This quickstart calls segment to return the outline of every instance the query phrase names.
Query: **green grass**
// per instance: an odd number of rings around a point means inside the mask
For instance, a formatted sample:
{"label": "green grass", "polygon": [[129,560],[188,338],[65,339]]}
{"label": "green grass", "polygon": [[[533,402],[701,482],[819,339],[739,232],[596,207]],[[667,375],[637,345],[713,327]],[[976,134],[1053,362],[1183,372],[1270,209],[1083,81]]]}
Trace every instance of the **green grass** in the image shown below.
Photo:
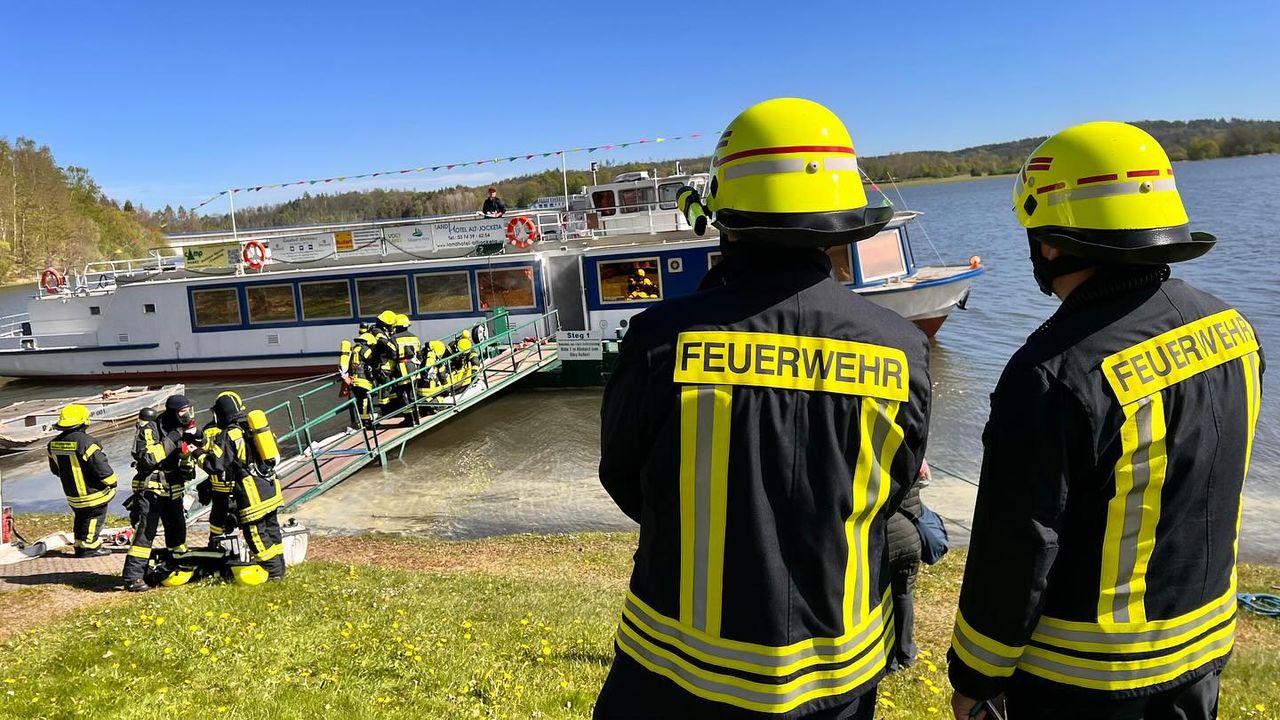
{"label": "green grass", "polygon": [[[248,588],[212,583],[151,592],[10,638],[0,646],[0,718],[92,717],[379,718],[586,718],[607,670],[634,535],[614,534],[508,538],[462,543],[422,542],[384,538],[321,540],[314,542],[316,560],[296,569],[284,583]],[[916,666],[884,680],[877,718],[947,718],[950,698],[944,659],[964,555],[956,552],[921,574],[918,593],[917,633],[923,652]],[[1280,622],[1243,615],[1236,654],[1224,681],[1222,718],[1272,717],[1280,704]],[[1264,591],[1280,582],[1277,568],[1244,567],[1241,589]]]}

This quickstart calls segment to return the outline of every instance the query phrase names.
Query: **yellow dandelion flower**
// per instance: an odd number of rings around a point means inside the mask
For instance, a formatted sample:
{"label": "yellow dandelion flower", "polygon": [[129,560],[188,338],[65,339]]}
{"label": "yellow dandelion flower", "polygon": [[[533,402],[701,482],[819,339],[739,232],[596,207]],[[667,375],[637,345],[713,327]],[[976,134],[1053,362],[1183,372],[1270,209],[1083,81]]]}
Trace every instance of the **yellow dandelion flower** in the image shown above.
{"label": "yellow dandelion flower", "polygon": [[927,712],[931,714],[935,714],[939,712],[937,707],[931,706],[926,709]]}
{"label": "yellow dandelion flower", "polygon": [[210,654],[210,650],[206,647],[202,647],[199,651],[201,655],[208,655]]}
{"label": "yellow dandelion flower", "polygon": [[174,648],[170,647],[165,647],[163,651],[164,654],[167,655],[172,654]]}
{"label": "yellow dandelion flower", "polygon": [[165,624],[165,618],[161,616],[157,616],[154,620],[154,624],[158,626]]}

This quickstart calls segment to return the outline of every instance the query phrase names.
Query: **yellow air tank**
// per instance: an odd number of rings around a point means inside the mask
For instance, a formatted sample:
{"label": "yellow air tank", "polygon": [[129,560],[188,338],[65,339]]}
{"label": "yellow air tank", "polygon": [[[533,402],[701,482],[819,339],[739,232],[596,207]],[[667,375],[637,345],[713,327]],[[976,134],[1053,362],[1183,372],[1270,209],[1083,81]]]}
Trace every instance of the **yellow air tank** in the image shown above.
{"label": "yellow air tank", "polygon": [[262,462],[274,461],[280,459],[280,453],[273,434],[270,429],[266,414],[261,410],[253,410],[248,413],[247,419],[255,447]]}

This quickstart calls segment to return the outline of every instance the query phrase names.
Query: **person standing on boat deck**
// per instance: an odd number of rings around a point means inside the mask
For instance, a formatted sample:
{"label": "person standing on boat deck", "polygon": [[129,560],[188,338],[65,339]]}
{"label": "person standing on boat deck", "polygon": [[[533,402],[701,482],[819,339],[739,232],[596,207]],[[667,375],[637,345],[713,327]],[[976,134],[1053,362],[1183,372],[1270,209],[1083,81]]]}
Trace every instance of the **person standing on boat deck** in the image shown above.
{"label": "person standing on boat deck", "polygon": [[122,574],[125,590],[136,592],[148,590],[150,586],[145,582],[144,577],[150,561],[153,543],[161,522],[162,511],[169,496],[167,484],[159,468],[168,455],[158,422],[159,413],[149,407],[138,412],[132,454],[135,473],[131,483],[132,493],[125,503],[133,530],[132,544],[125,558]]}
{"label": "person standing on boat deck", "polygon": [[488,198],[483,202],[482,212],[485,217],[502,217],[505,213],[507,209],[503,201],[499,198],[495,187],[488,188]]}
{"label": "person standing on boat deck", "polygon": [[716,146],[706,207],[691,188],[680,189],[681,205],[694,228],[709,214],[721,232],[723,253],[714,281],[690,296],[661,301],[632,319],[602,403],[600,480],[620,508],[640,525],[640,539],[616,641],[615,658],[595,707],[596,718],[871,718],[893,636],[884,524],[918,473],[925,451],[930,403],[927,338],[915,325],[837,284],[824,248],[870,238],[893,217],[890,206],[868,207],[850,136],[838,117],[813,101],[785,97],[753,105],[732,121]]}
{"label": "person standing on boat deck", "polygon": [[1033,273],[1041,291],[1061,298],[1061,306],[1010,359],[991,397],[991,412],[984,434],[984,456],[971,539],[949,658],[953,712],[964,720],[978,702],[1004,697],[1014,718],[1128,718],[1196,720],[1217,717],[1218,678],[1232,650],[1236,607],[1236,563],[1242,494],[1260,402],[1264,356],[1253,328],[1239,312],[1217,298],[1170,276],[1169,263],[1194,259],[1214,247],[1214,236],[1190,231],[1168,157],[1154,137],[1124,123],[1096,122],[1071,127],[1048,139],[1033,152],[1014,181],[1013,209],[1027,232]]}
{"label": "person standing on boat deck", "polygon": [[186,543],[187,525],[183,501],[187,486],[195,477],[195,456],[202,441],[196,428],[195,411],[188,399],[183,395],[173,395],[166,399],[165,411],[160,415],[159,423],[166,458],[160,463],[160,471],[164,479],[165,496],[161,504],[161,519],[167,548],[174,552],[184,552],[188,549]]}
{"label": "person standing on boat deck", "polygon": [[99,534],[106,516],[108,504],[115,497],[117,479],[99,442],[86,431],[91,416],[88,408],[80,404],[70,404],[63,408],[55,425],[59,432],[47,445],[50,471],[59,478],[74,517],[73,525],[75,557],[92,557],[110,555],[110,550],[103,547]]}

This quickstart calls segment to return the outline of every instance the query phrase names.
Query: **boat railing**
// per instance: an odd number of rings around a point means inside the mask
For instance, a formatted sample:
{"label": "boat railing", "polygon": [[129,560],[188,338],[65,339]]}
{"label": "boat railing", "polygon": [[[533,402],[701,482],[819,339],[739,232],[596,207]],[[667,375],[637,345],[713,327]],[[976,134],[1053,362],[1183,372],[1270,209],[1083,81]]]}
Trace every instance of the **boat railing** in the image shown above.
{"label": "boat railing", "polygon": [[[541,362],[547,353],[554,352],[546,345],[559,329],[558,310],[553,310],[475,344],[471,350],[456,352],[439,359],[434,365],[421,367],[404,377],[396,378],[370,389],[368,401],[374,409],[381,406],[380,400],[386,394],[394,393],[408,381],[412,401],[404,406],[378,417],[378,422],[405,417],[426,407],[438,411],[458,408],[463,391],[476,381],[475,375],[435,388],[433,392],[424,396],[418,393],[419,386],[427,382],[426,374],[434,371],[440,366],[450,367],[455,360],[474,353],[480,357],[479,378],[487,388],[492,376],[518,373],[521,366],[516,353],[526,350]],[[317,445],[316,431],[345,416],[354,418],[358,413],[354,395],[324,410],[316,411],[316,396],[323,392],[332,393],[334,389],[332,378],[324,378],[313,388],[265,410],[269,418],[278,419],[282,412],[287,420],[288,430],[276,436],[281,449],[291,443],[296,450],[296,457],[308,457],[317,478],[322,478],[319,453],[309,451]],[[364,451],[368,453],[382,453],[378,433],[365,427],[362,431]],[[503,363],[490,364],[484,360],[500,357],[504,351],[511,359],[511,368],[506,368]],[[439,338],[447,342],[453,338]]]}
{"label": "boat railing", "polygon": [[18,337],[30,334],[30,318],[29,313],[8,314],[0,317],[0,337]]}

